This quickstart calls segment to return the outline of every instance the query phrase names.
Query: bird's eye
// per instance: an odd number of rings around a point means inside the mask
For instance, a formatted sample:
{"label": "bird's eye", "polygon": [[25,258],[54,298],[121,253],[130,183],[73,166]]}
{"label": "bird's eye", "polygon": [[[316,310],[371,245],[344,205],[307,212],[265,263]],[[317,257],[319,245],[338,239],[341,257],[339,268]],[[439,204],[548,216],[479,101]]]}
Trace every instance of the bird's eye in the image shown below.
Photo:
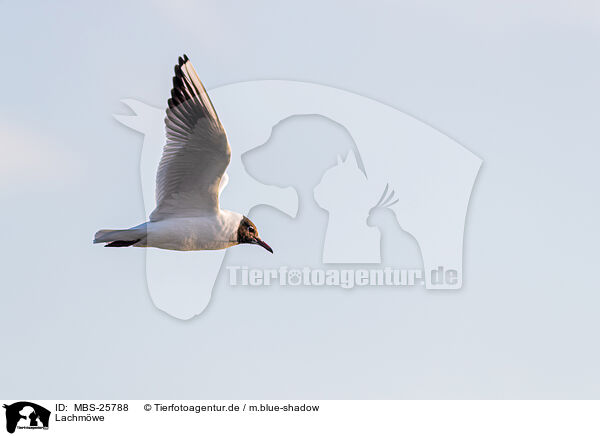
{"label": "bird's eye", "polygon": [[254,233],[255,230],[254,227],[250,226],[248,229],[248,230],[250,233]]}

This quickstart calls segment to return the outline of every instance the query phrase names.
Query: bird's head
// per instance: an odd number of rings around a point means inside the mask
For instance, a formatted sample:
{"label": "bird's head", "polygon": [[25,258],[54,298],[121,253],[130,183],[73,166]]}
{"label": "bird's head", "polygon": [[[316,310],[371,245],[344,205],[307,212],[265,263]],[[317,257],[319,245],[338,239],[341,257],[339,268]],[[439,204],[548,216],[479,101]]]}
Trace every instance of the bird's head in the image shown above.
{"label": "bird's head", "polygon": [[256,227],[253,222],[248,219],[247,217],[243,216],[238,228],[237,236],[237,240],[238,244],[253,244],[260,245],[268,251],[273,253],[272,249],[268,244],[261,240],[258,234]]}

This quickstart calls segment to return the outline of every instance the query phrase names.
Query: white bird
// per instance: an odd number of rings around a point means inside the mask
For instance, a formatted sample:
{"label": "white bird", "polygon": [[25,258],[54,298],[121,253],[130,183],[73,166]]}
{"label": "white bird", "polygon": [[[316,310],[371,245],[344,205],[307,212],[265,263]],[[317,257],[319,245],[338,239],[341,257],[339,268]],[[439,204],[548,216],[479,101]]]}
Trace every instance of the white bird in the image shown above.
{"label": "white bird", "polygon": [[156,189],[157,208],[151,213],[149,221],[126,230],[100,230],[95,234],[94,243],[107,243],[106,247],[153,247],[171,250],[218,250],[245,243],[260,245],[272,253],[271,247],[260,239],[255,225],[246,217],[240,213],[219,209],[219,194],[228,181],[225,171],[230,161],[231,151],[224,129],[209,98],[188,57],[184,55],[175,67],[175,74],[165,119],[167,140],[157,172]]}

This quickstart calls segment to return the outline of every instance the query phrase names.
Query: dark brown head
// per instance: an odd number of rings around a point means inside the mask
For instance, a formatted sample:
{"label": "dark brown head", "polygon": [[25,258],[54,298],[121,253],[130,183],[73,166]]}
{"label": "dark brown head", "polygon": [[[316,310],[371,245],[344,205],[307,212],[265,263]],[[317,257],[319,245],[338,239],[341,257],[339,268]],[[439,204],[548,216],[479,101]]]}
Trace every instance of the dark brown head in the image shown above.
{"label": "dark brown head", "polygon": [[257,229],[255,225],[247,217],[243,216],[238,228],[237,239],[238,244],[245,244],[243,243],[260,245],[268,251],[274,253],[270,246],[259,238]]}

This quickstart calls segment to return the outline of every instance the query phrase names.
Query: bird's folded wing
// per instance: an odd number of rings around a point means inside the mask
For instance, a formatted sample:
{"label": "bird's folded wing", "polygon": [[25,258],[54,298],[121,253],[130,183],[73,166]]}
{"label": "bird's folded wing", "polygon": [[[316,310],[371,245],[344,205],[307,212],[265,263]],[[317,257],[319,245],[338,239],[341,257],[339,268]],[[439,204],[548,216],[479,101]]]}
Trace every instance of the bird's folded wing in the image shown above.
{"label": "bird's folded wing", "polygon": [[216,214],[219,209],[219,185],[224,172],[229,163],[231,151],[225,133],[207,93],[188,59],[185,55],[175,67],[175,74],[165,119],[167,140],[157,172],[156,189],[157,206],[150,216],[151,222],[171,217],[198,216]]}

